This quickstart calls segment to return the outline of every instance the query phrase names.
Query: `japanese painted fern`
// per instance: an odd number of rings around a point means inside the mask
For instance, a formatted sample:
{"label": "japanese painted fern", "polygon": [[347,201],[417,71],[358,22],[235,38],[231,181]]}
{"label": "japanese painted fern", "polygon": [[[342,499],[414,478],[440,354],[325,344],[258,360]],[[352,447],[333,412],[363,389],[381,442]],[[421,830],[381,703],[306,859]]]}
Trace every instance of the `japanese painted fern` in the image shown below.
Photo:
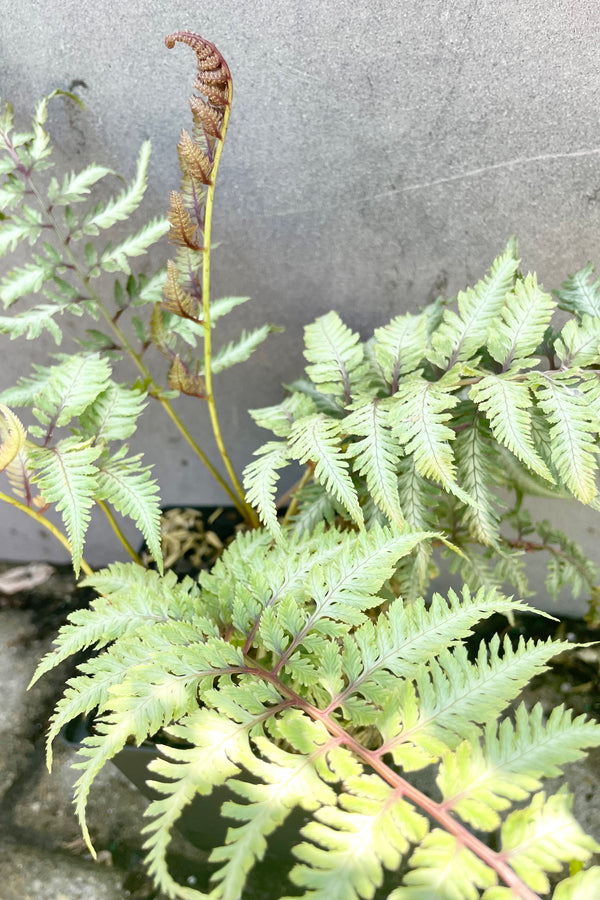
{"label": "japanese painted fern", "polygon": [[[600,742],[600,725],[559,707],[545,721],[540,708],[506,710],[523,687],[568,645],[560,641],[492,640],[470,656],[463,643],[478,622],[496,612],[508,613],[526,607],[490,588],[408,603],[390,594],[389,582],[401,561],[433,533],[375,525],[363,533],[324,527],[300,536],[289,528],[274,544],[266,531],[241,534],[211,571],[196,583],[141,570],[135,563],[114,565],[86,580],[100,595],[89,610],[75,612],[60,633],[54,650],[42,661],[37,676],[75,652],[92,647],[100,650],[69,683],[52,723],[50,741],[73,716],[98,708],[95,733],[83,742],[75,803],[86,836],[85,809],[89,788],[101,767],[133,737],[138,744],[161,729],[176,742],[159,741],[161,756],[152,766],[152,785],[161,796],[147,807],[146,847],[148,867],[165,895],[192,900],[202,894],[173,880],[164,861],[174,824],[191,799],[226,783],[232,792],[221,811],[230,822],[226,843],[213,849],[212,900],[239,900],[252,865],[264,855],[270,836],[298,806],[310,817],[293,851],[298,861],[290,873],[290,894],[318,900],[372,898],[387,869],[397,881],[389,900],[529,900],[549,894],[550,879],[575,859],[584,863],[600,848],[574,821],[565,791],[546,797],[541,782]],[[554,898],[590,898],[600,870],[595,867],[559,883]]]}
{"label": "japanese painted fern", "polygon": [[[145,847],[149,869],[167,897],[193,900],[200,892],[175,882],[165,862],[172,831],[188,802],[225,784],[231,792],[221,814],[231,823],[225,843],[213,848],[212,900],[237,900],[274,832],[297,806],[310,818],[296,840],[289,892],[313,900],[369,900],[385,882],[389,900],[497,900],[586,900],[600,890],[600,866],[577,871],[600,847],[574,820],[565,790],[546,797],[542,782],[600,742],[600,726],[559,706],[548,718],[517,703],[521,690],[566,644],[494,638],[472,653],[465,642],[482,619],[526,608],[498,590],[508,580],[524,595],[523,551],[549,550],[549,587],[595,592],[595,568],[568,537],[546,521],[533,524],[521,501],[526,494],[569,498],[597,507],[597,444],[600,427],[600,282],[590,282],[590,266],[567,281],[556,301],[519,269],[513,240],[483,281],[451,301],[438,301],[419,314],[398,315],[365,343],[332,312],[306,328],[306,379],[296,382],[281,405],[253,412],[256,420],[275,434],[245,471],[247,500],[223,446],[212,386],[213,374],[248,357],[271,329],[267,325],[212,354],[212,326],[246,298],[209,299],[211,223],[215,179],[231,108],[232,88],[228,66],[212,43],[184,31],[166,39],[187,43],[196,53],[198,77],[190,104],[195,125],[178,142],[183,184],[171,197],[169,215],[116,244],[102,242],[102,231],[131,216],[143,194],[149,152],[144,145],[133,182],[109,202],[84,206],[93,185],[112,174],[99,164],[39,187],[38,174],[50,164],[44,99],[28,132],[15,132],[9,106],[0,118],[1,254],[27,242],[35,248],[30,263],[11,269],[0,281],[4,307],[41,293],[28,309],[0,319],[0,330],[12,338],[49,333],[61,343],[61,317],[87,312],[107,330],[90,330],[75,355],[60,355],[0,395],[0,462],[21,500],[0,497],[32,515],[51,502],[63,513],[67,545],[99,595],[90,608],[73,613],[35,677],[80,651],[94,651],[69,682],[51,724],[48,745],[74,716],[96,710],[96,725],[81,751],[75,803],[87,841],[86,802],[97,772],[128,743],[159,734],[160,755],[151,770],[159,797],[149,805]],[[132,516],[160,560],[156,489],[147,466],[126,447],[141,412],[149,400],[158,400],[252,526],[263,525],[238,534],[211,572],[181,582],[132,562],[93,573],[81,555],[92,503]],[[179,391],[206,400],[226,475],[219,474],[181,422],[170,401]],[[461,592],[425,599],[434,546],[446,547],[468,583]],[[168,228],[177,252],[165,270],[148,279],[130,275],[129,260],[147,250]],[[274,505],[278,472],[293,460],[307,467],[283,520]],[[143,359],[152,344],[169,360],[168,390],[158,384]],[[126,386],[114,380],[109,359],[128,354],[141,378]],[[102,272],[112,280],[114,311],[93,284]],[[33,421],[27,433],[12,407],[29,406]],[[558,307],[569,315],[559,331],[552,324]],[[130,313],[134,341],[120,320]]]}
{"label": "japanese painted fern", "polygon": [[[274,501],[279,472],[293,460],[310,465],[292,509],[297,529],[308,528],[321,518],[341,517],[362,528],[376,521],[443,530],[462,555],[452,554],[452,564],[472,588],[509,582],[523,595],[528,589],[523,553],[545,551],[549,554],[547,586],[554,596],[564,587],[597,601],[597,569],[571,539],[545,520],[534,524],[521,502],[526,495],[573,499],[598,509],[598,434],[600,427],[600,281],[590,281],[591,265],[568,280],[555,298],[543,291],[534,276],[519,273],[515,240],[511,240],[485,278],[452,301],[439,300],[419,313],[398,315],[365,343],[332,311],[305,328],[306,379],[291,384],[288,397],[278,406],[250,411],[257,422],[275,434],[244,472],[247,497],[256,505],[263,522],[276,536],[279,528]],[[423,591],[433,572],[430,542],[420,545],[401,567],[397,577],[401,591],[410,599]],[[560,309],[563,323],[559,329],[553,324]]]}

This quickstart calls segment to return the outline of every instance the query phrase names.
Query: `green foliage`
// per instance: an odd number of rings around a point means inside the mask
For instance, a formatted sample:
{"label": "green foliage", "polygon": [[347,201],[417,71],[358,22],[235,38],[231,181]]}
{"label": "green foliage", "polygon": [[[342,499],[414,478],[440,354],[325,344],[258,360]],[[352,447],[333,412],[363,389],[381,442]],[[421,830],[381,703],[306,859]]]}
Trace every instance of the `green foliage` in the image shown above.
{"label": "green foliage", "polygon": [[[239,900],[250,870],[266,853],[270,835],[284,823],[293,809],[301,806],[309,820],[297,837],[290,879],[305,898],[352,900],[371,897],[386,873],[396,882],[391,898],[532,898],[549,892],[549,877],[575,859],[585,863],[599,847],[574,821],[565,791],[546,798],[541,785],[600,741],[600,725],[559,707],[545,721],[539,704],[529,713],[522,703],[512,715],[509,706],[526,683],[568,645],[559,641],[483,642],[475,656],[464,645],[477,623],[499,610],[507,614],[526,607],[492,589],[407,604],[386,587],[399,562],[431,534],[376,526],[363,532],[321,526],[300,538],[289,525],[274,544],[264,530],[241,534],[197,584],[143,570],[135,564],[116,564],[86,580],[101,594],[88,609],[73,613],[35,677],[81,650],[95,646],[96,652],[69,682],[52,724],[50,741],[70,717],[98,706],[97,727],[81,749],[75,803],[86,835],[85,810],[88,793],[99,770],[132,736],[138,744],[162,728],[159,757],[150,765],[158,797],[149,804],[145,829],[147,864],[159,888],[173,899],[205,896],[173,880],[165,856],[178,818],[191,800],[227,783],[232,792],[221,810],[230,823],[225,843],[212,851],[214,900]],[[556,896],[582,898],[595,873],[564,881]],[[494,834],[502,847],[498,854],[480,837]],[[410,774],[426,769],[436,774],[424,780]],[[284,884],[274,896],[288,896]]]}
{"label": "green foliage", "polygon": [[[61,513],[78,572],[93,504],[110,504],[118,514],[134,519],[156,561],[161,559],[158,489],[140,455],[129,453],[127,446],[149,395],[165,405],[180,392],[203,396],[206,364],[205,326],[200,309],[197,317],[185,315],[173,304],[174,279],[162,265],[148,275],[131,272],[134,258],[147,257],[166,232],[177,227],[177,219],[157,218],[108,242],[104,234],[119,223],[126,223],[142,203],[147,185],[151,142],[143,143],[132,180],[108,200],[98,200],[95,190],[116,176],[110,168],[94,162],[79,171],[45,177],[45,169],[53,169],[51,140],[45,128],[50,99],[62,95],[67,103],[78,99],[57,90],[38,105],[29,131],[16,132],[11,105],[0,105],[0,255],[9,263],[0,277],[0,299],[10,314],[0,316],[0,333],[12,339],[34,340],[48,332],[59,346],[67,333],[79,346],[56,357],[52,365],[34,365],[31,376],[21,376],[13,387],[6,386],[0,395],[9,407],[28,407],[33,417],[25,447],[5,465],[10,484],[27,506],[44,511],[51,506]],[[267,325],[241,333],[241,337],[212,353],[212,372],[219,372],[246,360],[275,328]],[[168,386],[157,383],[144,362],[144,353],[153,342],[169,360]],[[113,381],[110,360],[126,356],[131,358],[141,378],[130,386]],[[226,297],[211,304],[211,326],[246,301],[247,297]],[[65,331],[63,323],[86,315],[102,327]],[[30,246],[29,261],[10,268],[9,255]],[[204,253],[191,250],[197,270],[203,266]],[[169,407],[171,418],[193,444],[193,439]],[[114,517],[111,522],[125,546],[130,550]],[[187,266],[190,257],[179,247]],[[200,346],[201,359],[192,358]]]}
{"label": "green foliage", "polygon": [[[598,506],[598,470],[600,327],[598,282],[590,282],[590,265],[567,281],[555,300],[538,285],[535,275],[519,273],[516,242],[511,240],[486,277],[453,300],[434,303],[419,313],[396,316],[364,343],[332,312],[305,329],[306,379],[291,385],[289,396],[278,406],[251,412],[257,423],[285,441],[290,458],[308,463],[321,492],[301,490],[293,509],[298,529],[340,509],[359,526],[376,520],[429,528],[433,506],[436,523],[463,555],[452,562],[472,587],[509,583],[525,594],[528,588],[522,553],[545,552],[548,560],[548,582],[554,593],[570,584],[567,572],[578,570],[571,587],[594,596],[597,574],[594,566],[572,542],[565,553],[565,537],[551,532],[541,523],[512,531],[525,494],[567,498]],[[265,526],[276,531],[272,470],[252,464],[245,472],[245,487]],[[403,594],[411,599],[425,589],[431,575],[431,552],[421,544],[399,568],[398,581]],[[553,317],[558,307],[573,315],[555,331]],[[284,446],[278,446],[278,470],[284,461]]]}
{"label": "green foliage", "polygon": [[[137,388],[132,389],[113,381],[110,364],[96,354],[65,356],[54,366],[36,366],[34,377],[22,379],[15,387],[0,394],[12,406],[28,406],[38,423],[29,427],[29,437],[21,451],[22,473],[16,485],[19,495],[34,495],[30,488],[34,484],[40,493],[36,506],[52,504],[61,513],[72,551],[75,570],[79,571],[86,532],[90,521],[90,511],[95,501],[107,501],[121,514],[133,519],[143,534],[156,560],[161,560],[158,489],[148,467],[141,464],[141,455],[126,457],[127,447],[122,441],[134,434],[138,419],[146,404],[146,394]],[[61,436],[68,426],[72,436]]]}
{"label": "green foliage", "polygon": [[[178,149],[183,178],[167,215],[107,240],[105,232],[137,211],[146,189],[151,145],[143,143],[132,180],[107,201],[98,201],[95,186],[116,176],[96,162],[77,172],[48,177],[52,148],[45,126],[50,96],[39,103],[28,131],[16,132],[11,105],[0,103],[0,258],[29,247],[28,260],[0,276],[0,332],[12,340],[48,334],[61,345],[64,321],[87,314],[96,326],[79,335],[76,351],[62,353],[0,393],[0,465],[25,512],[53,507],[61,514],[74,565],[98,595],[89,608],[72,613],[33,679],[82,651],[90,654],[69,681],[50,725],[48,747],[72,717],[96,710],[95,727],[80,751],[74,804],[87,842],[86,803],[97,774],[127,743],[158,735],[160,755],[151,765],[152,800],[144,833],[147,864],[159,890],[172,899],[206,896],[173,880],[165,861],[173,829],[193,797],[229,788],[221,813],[230,823],[225,843],[212,849],[212,900],[241,900],[251,868],[268,853],[269,838],[299,806],[307,818],[292,847],[291,892],[311,900],[370,900],[385,883],[389,900],[536,900],[569,864],[573,873],[557,885],[553,900],[585,900],[599,891],[598,866],[577,872],[600,848],[574,820],[566,790],[546,797],[543,784],[600,742],[600,726],[559,706],[549,716],[516,702],[523,689],[567,643],[493,637],[474,648],[470,639],[480,622],[497,613],[510,617],[527,606],[501,592],[505,582],[528,594],[524,553],[548,554],[547,587],[554,596],[565,587],[598,600],[596,567],[553,521],[533,522],[523,503],[526,495],[575,500],[598,509],[598,437],[600,430],[600,284],[589,265],[568,279],[554,298],[520,270],[514,238],[477,285],[413,314],[398,314],[365,342],[332,311],[305,328],[306,376],[291,384],[282,403],[250,412],[257,423],[274,434],[243,472],[248,506],[220,436],[212,376],[248,359],[275,328],[265,324],[212,351],[214,324],[246,301],[246,297],[209,298],[211,227],[215,179],[233,95],[228,67],[213,45],[186,31],[166,39],[191,45],[198,63],[192,132],[183,131]],[[213,567],[195,580],[143,569],[116,524],[115,528],[135,560],[93,574],[82,554],[93,505],[133,519],[161,569],[159,490],[142,455],[128,449],[140,416],[150,402],[159,402],[241,511],[252,530],[239,532]],[[169,402],[181,392],[204,400],[229,482],[213,467]],[[444,596],[427,592],[440,552],[463,577],[463,587]],[[283,469],[296,462],[306,466],[285,516],[278,513],[277,484]],[[132,260],[145,259],[167,230],[176,252],[166,266],[152,264],[150,274],[132,272]],[[157,382],[144,360],[151,344],[168,360],[167,386]],[[127,356],[138,371],[134,385],[115,381],[112,360]],[[21,406],[31,414],[28,432],[12,409]]]}

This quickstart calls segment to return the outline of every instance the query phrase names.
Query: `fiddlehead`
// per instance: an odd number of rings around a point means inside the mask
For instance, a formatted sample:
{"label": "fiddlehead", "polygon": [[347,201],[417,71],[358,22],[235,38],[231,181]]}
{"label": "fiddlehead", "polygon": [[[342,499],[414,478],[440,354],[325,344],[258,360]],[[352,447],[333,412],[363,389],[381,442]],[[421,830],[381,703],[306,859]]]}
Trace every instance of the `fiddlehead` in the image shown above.
{"label": "fiddlehead", "polygon": [[183,176],[180,191],[171,193],[169,214],[170,240],[177,248],[176,259],[169,264],[163,309],[167,312],[195,322],[203,327],[204,347],[203,360],[198,361],[188,353],[183,356],[157,340],[157,344],[172,359],[169,384],[182,392],[207,400],[216,443],[236,496],[236,504],[247,519],[255,525],[258,521],[254,512],[244,499],[244,493],[225,448],[217,415],[212,386],[212,344],[210,298],[210,258],[212,215],[215,181],[229,118],[233,89],[229,67],[221,54],[213,44],[193,32],[179,31],[168,36],[165,41],[167,48],[173,48],[177,42],[187,44],[196,53],[197,73],[190,102],[193,121],[192,131],[182,130],[178,148],[178,156]]}

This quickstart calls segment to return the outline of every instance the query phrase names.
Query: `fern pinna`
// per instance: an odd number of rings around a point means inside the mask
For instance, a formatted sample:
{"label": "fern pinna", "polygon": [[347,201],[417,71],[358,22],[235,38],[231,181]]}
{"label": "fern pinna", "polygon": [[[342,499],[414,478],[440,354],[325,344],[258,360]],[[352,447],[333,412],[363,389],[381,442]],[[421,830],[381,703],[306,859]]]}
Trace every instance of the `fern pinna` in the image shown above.
{"label": "fern pinna", "polygon": [[[143,570],[134,564],[115,564],[87,580],[101,594],[90,609],[73,613],[35,677],[82,649],[99,650],[70,682],[51,725],[50,742],[73,716],[98,708],[95,733],[83,742],[75,803],[86,837],[85,808],[89,789],[100,768],[132,738],[138,743],[161,729],[176,742],[159,741],[161,757],[151,765],[161,797],[149,804],[146,831],[147,864],[161,890],[174,899],[208,896],[174,882],[164,861],[172,829],[190,799],[226,783],[233,792],[222,811],[231,824],[225,845],[213,849],[212,900],[239,900],[249,871],[264,854],[270,835],[298,805],[311,816],[293,851],[298,860],[290,874],[293,894],[316,900],[371,898],[387,870],[398,875],[390,900],[502,900],[547,897],[552,877],[575,859],[585,863],[600,846],[584,834],[570,812],[570,799],[564,791],[547,798],[542,790],[542,777],[560,775],[563,765],[582,756],[584,748],[600,744],[600,726],[559,706],[545,721],[540,706],[502,715],[527,682],[568,645],[561,641],[492,640],[470,656],[463,642],[478,622],[495,612],[509,613],[526,607],[491,588],[406,604],[386,588],[400,561],[432,533],[375,526],[361,533],[324,527],[300,538],[290,530],[275,545],[266,531],[241,534],[198,584]],[[589,898],[600,871],[596,866],[558,885],[554,898]]]}
{"label": "fern pinna", "polygon": [[[573,541],[546,521],[534,523],[521,503],[526,495],[575,500],[599,509],[597,448],[600,425],[600,280],[591,280],[591,265],[569,279],[555,299],[538,285],[535,275],[519,273],[515,240],[511,240],[485,278],[450,302],[439,299],[419,313],[398,315],[365,342],[332,311],[305,328],[306,378],[291,384],[289,396],[279,405],[251,411],[257,423],[272,431],[276,438],[262,446],[245,472],[246,497],[256,505],[263,522],[275,535],[279,527],[275,509],[276,486],[281,470],[293,460],[309,464],[292,507],[297,529],[304,529],[323,518],[348,518],[361,528],[375,521],[443,530],[461,554],[451,553],[452,564],[471,587],[509,582],[523,595],[528,589],[523,553],[545,551],[549,554],[547,587],[555,596],[564,586],[597,601],[597,570]],[[412,598],[422,591],[435,571],[429,546],[420,545],[398,574],[402,593]],[[563,324],[559,329],[553,324],[560,310]]]}

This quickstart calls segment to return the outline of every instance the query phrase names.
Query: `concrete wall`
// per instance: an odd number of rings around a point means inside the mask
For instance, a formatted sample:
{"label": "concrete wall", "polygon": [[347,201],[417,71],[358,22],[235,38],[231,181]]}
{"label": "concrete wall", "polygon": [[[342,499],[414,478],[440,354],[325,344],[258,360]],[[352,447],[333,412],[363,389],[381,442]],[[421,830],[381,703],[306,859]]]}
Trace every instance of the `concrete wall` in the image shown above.
{"label": "concrete wall", "polygon": [[[178,185],[175,143],[189,117],[187,103],[193,72],[193,56],[187,48],[166,51],[163,35],[185,26],[216,42],[230,63],[236,90],[232,122],[221,170],[214,238],[223,243],[214,257],[215,295],[249,293],[255,300],[238,318],[235,328],[268,320],[286,326],[254,363],[219,379],[218,398],[235,463],[240,469],[263,437],[247,418],[245,408],[277,401],[281,383],[299,371],[301,325],[335,306],[350,324],[367,332],[399,311],[413,309],[441,292],[449,295],[479,276],[513,231],[519,234],[523,269],[535,268],[547,288],[556,287],[567,273],[600,256],[600,139],[597,129],[600,87],[596,48],[600,11],[596,3],[567,0],[454,0],[355,0],[344,5],[337,0],[204,0],[173,0],[83,3],[79,0],[1,0],[0,92],[25,113],[50,89],[80,81],[87,110],[81,113],[55,102],[51,126],[60,152],[74,168],[96,159],[130,176],[140,142],[150,136],[154,149],[146,215],[163,212],[169,190]],[[143,427],[137,443],[154,458],[166,503],[221,498],[158,412]],[[51,542],[17,514],[1,509],[3,558],[57,557]],[[22,347],[2,343],[0,387],[27,369]],[[117,555],[110,533],[98,522],[88,556],[95,564]],[[193,427],[200,437],[208,431],[204,410],[189,403]],[[594,524],[576,512],[575,524],[594,551]],[[47,343],[39,340],[31,349],[33,357],[45,355]]]}

